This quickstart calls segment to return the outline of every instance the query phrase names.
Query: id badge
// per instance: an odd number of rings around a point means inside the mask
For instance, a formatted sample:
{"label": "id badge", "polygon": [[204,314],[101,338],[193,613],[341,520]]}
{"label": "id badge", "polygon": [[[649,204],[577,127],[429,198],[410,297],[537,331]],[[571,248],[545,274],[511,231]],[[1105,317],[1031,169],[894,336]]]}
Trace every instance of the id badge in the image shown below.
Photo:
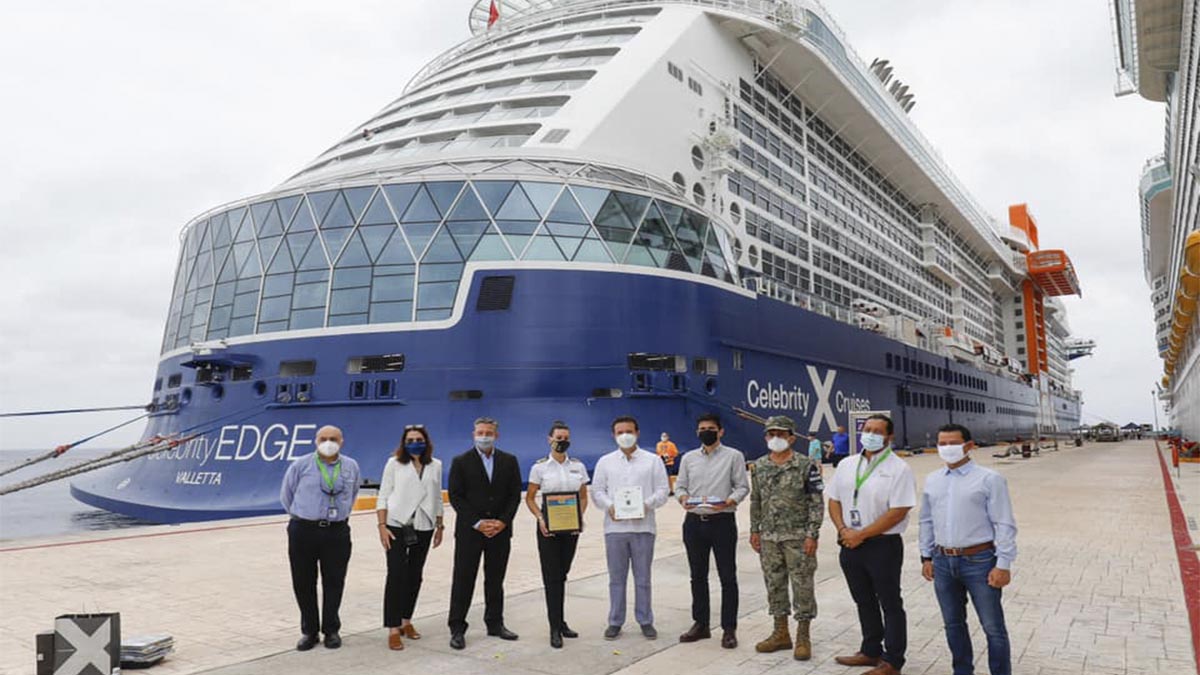
{"label": "id badge", "polygon": [[332,521],[337,520],[337,509],[334,507],[330,507],[327,516],[327,520]]}
{"label": "id badge", "polygon": [[849,512],[849,523],[850,527],[855,528],[859,528],[862,526],[861,515],[858,509],[851,509]]}

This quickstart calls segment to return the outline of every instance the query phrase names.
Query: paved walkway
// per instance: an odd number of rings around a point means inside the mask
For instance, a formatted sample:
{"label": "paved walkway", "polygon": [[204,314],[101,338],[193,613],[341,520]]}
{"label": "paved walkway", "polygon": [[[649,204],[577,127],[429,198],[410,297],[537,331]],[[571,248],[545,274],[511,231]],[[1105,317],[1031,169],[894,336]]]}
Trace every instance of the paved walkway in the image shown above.
{"label": "paved walkway", "polygon": [[[756,555],[745,545],[739,555],[741,598],[740,649],[722,650],[717,640],[682,646],[675,639],[690,623],[687,567],[680,540],[681,509],[671,503],[660,512],[660,536],[656,551],[654,605],[661,639],[648,643],[634,631],[611,643],[601,639],[608,598],[599,520],[591,513],[568,588],[567,619],[583,635],[560,651],[548,648],[543,599],[530,518],[521,513],[508,580],[507,624],[523,636],[514,644],[483,636],[480,605],[473,608],[467,651],[451,653],[445,621],[449,592],[450,542],[431,553],[416,622],[426,637],[399,653],[388,652],[380,620],[384,562],[370,514],[354,517],[354,551],[343,612],[345,646],[339,651],[290,652],[299,631],[288,579],[282,518],[143,529],[120,536],[87,535],[10,544],[0,556],[0,673],[33,673],[33,634],[51,626],[55,614],[78,611],[120,611],[125,634],[169,631],[177,637],[178,653],[153,670],[162,675],[203,672],[220,674],[362,672],[392,665],[433,673],[518,672],[753,674],[770,672],[838,674],[859,672],[833,664],[833,655],[855,651],[859,636],[853,605],[837,567],[832,528],[826,524],[819,560],[814,660],[795,663],[788,653],[761,655],[752,646],[770,630]],[[1028,460],[994,460],[983,450],[977,459],[1008,477],[1020,528],[1018,562],[1005,601],[1017,672],[1023,675],[1181,673],[1197,672],[1159,461],[1151,441],[1073,447]],[[931,585],[919,578],[915,522],[906,535],[905,600],[908,611],[910,649],[905,673],[949,673],[949,658]],[[1177,486],[1185,514],[1200,520],[1200,465],[1185,465]],[[934,456],[909,459],[920,480],[939,464]],[[986,672],[984,641],[972,616],[980,672]],[[713,573],[714,612],[720,605]],[[745,534],[747,512],[739,514]]]}

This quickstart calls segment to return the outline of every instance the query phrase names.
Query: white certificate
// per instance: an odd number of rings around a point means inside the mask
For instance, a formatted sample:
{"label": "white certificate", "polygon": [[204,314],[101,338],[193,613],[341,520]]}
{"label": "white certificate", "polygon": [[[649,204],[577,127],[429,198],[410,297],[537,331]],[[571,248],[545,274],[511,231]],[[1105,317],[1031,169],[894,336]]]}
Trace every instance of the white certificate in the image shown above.
{"label": "white certificate", "polygon": [[623,520],[642,519],[645,515],[645,505],[643,499],[642,486],[630,486],[616,489],[614,496],[614,520]]}

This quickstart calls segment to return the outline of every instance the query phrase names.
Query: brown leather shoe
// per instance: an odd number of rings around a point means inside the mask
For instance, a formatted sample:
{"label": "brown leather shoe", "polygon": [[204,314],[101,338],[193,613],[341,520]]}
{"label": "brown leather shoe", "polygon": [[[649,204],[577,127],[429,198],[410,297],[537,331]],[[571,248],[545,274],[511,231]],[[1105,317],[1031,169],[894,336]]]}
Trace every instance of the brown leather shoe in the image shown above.
{"label": "brown leather shoe", "polygon": [[879,665],[862,675],[900,675],[900,671],[886,661],[881,661]]}
{"label": "brown leather shoe", "polygon": [[847,656],[839,656],[835,657],[835,662],[841,665],[848,666],[878,666],[883,663],[882,659],[878,657],[870,657],[860,652]]}
{"label": "brown leather shoe", "polygon": [[416,630],[413,624],[409,623],[401,628],[402,634],[406,637],[413,640],[418,640],[421,638],[421,634]]}
{"label": "brown leather shoe", "polygon": [[711,633],[710,628],[697,622],[693,624],[687,631],[679,636],[679,642],[684,643],[691,643],[703,639],[707,639],[711,638]]}
{"label": "brown leather shoe", "polygon": [[388,640],[388,647],[392,650],[403,650],[404,646],[401,633],[389,633]]}
{"label": "brown leather shoe", "polygon": [[736,637],[736,631],[732,629],[725,629],[722,636],[721,646],[726,649],[734,649],[739,645]]}

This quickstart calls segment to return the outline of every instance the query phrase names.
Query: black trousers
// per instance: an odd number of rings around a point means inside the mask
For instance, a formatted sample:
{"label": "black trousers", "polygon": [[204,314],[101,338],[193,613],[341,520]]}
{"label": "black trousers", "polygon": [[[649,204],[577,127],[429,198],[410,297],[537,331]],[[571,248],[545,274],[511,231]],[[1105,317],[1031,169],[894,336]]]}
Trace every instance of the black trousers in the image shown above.
{"label": "black trousers", "polygon": [[535,532],[539,555],[542,579],[544,585],[549,624],[551,630],[561,629],[565,624],[564,615],[565,585],[577,548],[578,536],[571,534],[559,534],[547,537],[542,535],[540,530]]}
{"label": "black trousers", "polygon": [[[288,551],[293,589],[301,614],[301,632],[306,635],[315,635],[319,632],[327,634],[339,632],[341,625],[339,613],[352,546],[349,526],[346,521],[331,523],[329,527],[322,527],[294,519],[288,523]],[[318,571],[320,577],[323,597],[321,604],[324,616],[322,620],[317,597]]]}
{"label": "black trousers", "polygon": [[736,567],[736,551],[738,536],[736,518],[732,512],[704,517],[692,514],[686,515],[683,526],[683,539],[690,569],[693,621],[709,627],[711,618],[709,586],[709,560],[710,552],[715,560],[721,587],[721,628],[726,629],[735,629],[737,625],[739,594]]}
{"label": "black trousers", "polygon": [[400,627],[404,619],[411,620],[423,580],[423,572],[434,531],[417,531],[417,543],[411,546],[404,546],[402,529],[388,526],[388,530],[396,537],[391,543],[391,548],[386,552],[387,572],[384,594],[384,626],[389,628]]}
{"label": "black trousers", "polygon": [[504,599],[503,584],[511,549],[511,536],[506,533],[490,539],[473,529],[456,532],[452,584],[448,625],[452,633],[465,632],[468,626],[466,618],[472,599],[481,557],[483,561],[484,577],[485,607],[484,621],[488,629],[497,629],[503,625],[503,611]]}
{"label": "black trousers", "polygon": [[901,595],[900,581],[903,558],[903,543],[900,535],[884,535],[868,539],[856,549],[841,548],[839,561],[857,609],[862,635],[861,652],[867,656],[880,657],[898,670],[904,666],[907,641],[906,616]]}

